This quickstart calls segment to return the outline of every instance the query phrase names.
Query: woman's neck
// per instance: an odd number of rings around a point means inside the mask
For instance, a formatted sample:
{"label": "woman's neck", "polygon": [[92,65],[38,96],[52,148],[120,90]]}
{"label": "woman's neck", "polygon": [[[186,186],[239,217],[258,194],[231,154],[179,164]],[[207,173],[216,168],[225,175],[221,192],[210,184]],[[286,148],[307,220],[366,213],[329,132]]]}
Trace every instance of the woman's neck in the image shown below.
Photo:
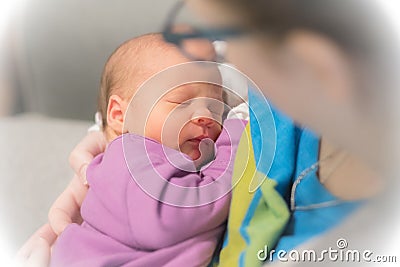
{"label": "woman's neck", "polygon": [[318,174],[320,180],[327,189],[334,195],[343,200],[358,200],[372,198],[382,192],[384,188],[384,180],[375,172],[371,169],[359,159],[343,150],[338,149],[324,138],[321,138],[319,156],[320,164]]}

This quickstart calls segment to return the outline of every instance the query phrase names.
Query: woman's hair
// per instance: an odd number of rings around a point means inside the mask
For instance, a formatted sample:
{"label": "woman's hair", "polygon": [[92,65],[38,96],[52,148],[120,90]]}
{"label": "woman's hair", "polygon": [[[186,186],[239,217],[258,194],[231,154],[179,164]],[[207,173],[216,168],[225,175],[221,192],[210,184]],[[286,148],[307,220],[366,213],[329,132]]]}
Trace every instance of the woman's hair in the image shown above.
{"label": "woman's hair", "polygon": [[[246,28],[269,36],[279,43],[293,30],[303,30],[316,32],[335,42],[357,65],[360,77],[369,77],[368,81],[359,81],[358,87],[364,88],[359,96],[368,102],[378,94],[382,94],[383,84],[393,86],[397,77],[398,57],[398,46],[393,27],[389,24],[381,7],[371,0],[254,0],[215,0],[216,4],[223,5],[224,10],[229,9],[243,20]],[[385,94],[391,97],[392,91],[398,88],[385,88]],[[380,100],[385,101],[381,96]]]}
{"label": "woman's hair", "polygon": [[242,0],[216,0],[217,3],[225,3],[227,7],[237,11],[244,19],[248,27],[265,32],[276,37],[283,37],[292,30],[299,29],[303,29],[315,31],[321,33],[334,40],[349,52],[366,52],[368,48],[372,49],[386,44],[381,43],[386,40],[390,31],[384,15],[381,9],[376,6],[371,0],[332,0],[328,1],[312,0],[254,0],[250,1]]}

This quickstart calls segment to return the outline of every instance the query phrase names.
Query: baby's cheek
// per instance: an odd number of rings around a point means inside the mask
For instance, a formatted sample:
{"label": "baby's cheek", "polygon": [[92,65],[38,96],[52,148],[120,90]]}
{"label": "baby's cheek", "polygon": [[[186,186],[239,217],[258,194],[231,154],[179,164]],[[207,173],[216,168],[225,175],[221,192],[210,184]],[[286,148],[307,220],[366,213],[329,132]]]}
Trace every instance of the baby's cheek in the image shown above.
{"label": "baby's cheek", "polygon": [[194,160],[198,158],[200,155],[198,148],[199,147],[196,147],[192,144],[188,142],[182,142],[184,143],[179,146],[179,151],[187,155]]}
{"label": "baby's cheek", "polygon": [[161,139],[162,139],[161,135],[161,131],[159,125],[156,124],[158,123],[149,123],[151,124],[147,124],[145,128],[145,133],[144,135],[145,137],[153,139],[161,143]]}
{"label": "baby's cheek", "polygon": [[214,141],[216,141],[220,134],[222,130],[222,126],[218,125],[216,125],[213,129],[212,134],[210,134],[210,138]]}

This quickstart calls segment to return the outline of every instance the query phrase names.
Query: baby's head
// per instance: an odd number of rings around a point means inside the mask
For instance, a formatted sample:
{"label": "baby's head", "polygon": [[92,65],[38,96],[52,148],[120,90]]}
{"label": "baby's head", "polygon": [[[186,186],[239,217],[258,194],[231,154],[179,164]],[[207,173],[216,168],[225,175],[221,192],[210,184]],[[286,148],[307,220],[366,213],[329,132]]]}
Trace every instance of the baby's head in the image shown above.
{"label": "baby's head", "polygon": [[209,83],[192,83],[183,85],[170,90],[170,88],[160,88],[156,86],[138,91],[139,87],[152,76],[169,67],[189,61],[175,46],[164,42],[160,34],[148,34],[128,41],[123,44],[111,55],[106,64],[102,75],[98,109],[102,116],[103,129],[109,141],[125,132],[136,133],[155,140],[171,148],[179,150],[188,155],[194,160],[200,158],[199,144],[202,139],[209,138],[215,141],[221,132],[221,124],[224,107],[222,97],[223,91],[221,86]]}

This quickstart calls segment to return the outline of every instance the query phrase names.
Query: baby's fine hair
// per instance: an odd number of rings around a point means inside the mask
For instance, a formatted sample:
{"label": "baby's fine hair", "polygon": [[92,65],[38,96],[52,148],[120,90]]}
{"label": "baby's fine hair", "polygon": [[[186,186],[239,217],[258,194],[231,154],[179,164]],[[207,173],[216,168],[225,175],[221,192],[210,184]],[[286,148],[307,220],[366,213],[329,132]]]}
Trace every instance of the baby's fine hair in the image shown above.
{"label": "baby's fine hair", "polygon": [[[103,70],[101,79],[100,90],[98,98],[98,112],[101,113],[103,129],[107,126],[107,110],[109,99],[112,94],[117,94],[123,97],[131,97],[138,87],[143,82],[143,78],[146,74],[148,70],[144,64],[149,57],[145,58],[148,52],[155,54],[161,53],[166,50],[174,47],[172,44],[166,43],[163,39],[161,34],[157,33],[151,33],[130,39],[119,46],[111,55],[108,59]],[[146,62],[147,66],[151,64],[157,64],[157,58],[155,55],[152,62]]]}

